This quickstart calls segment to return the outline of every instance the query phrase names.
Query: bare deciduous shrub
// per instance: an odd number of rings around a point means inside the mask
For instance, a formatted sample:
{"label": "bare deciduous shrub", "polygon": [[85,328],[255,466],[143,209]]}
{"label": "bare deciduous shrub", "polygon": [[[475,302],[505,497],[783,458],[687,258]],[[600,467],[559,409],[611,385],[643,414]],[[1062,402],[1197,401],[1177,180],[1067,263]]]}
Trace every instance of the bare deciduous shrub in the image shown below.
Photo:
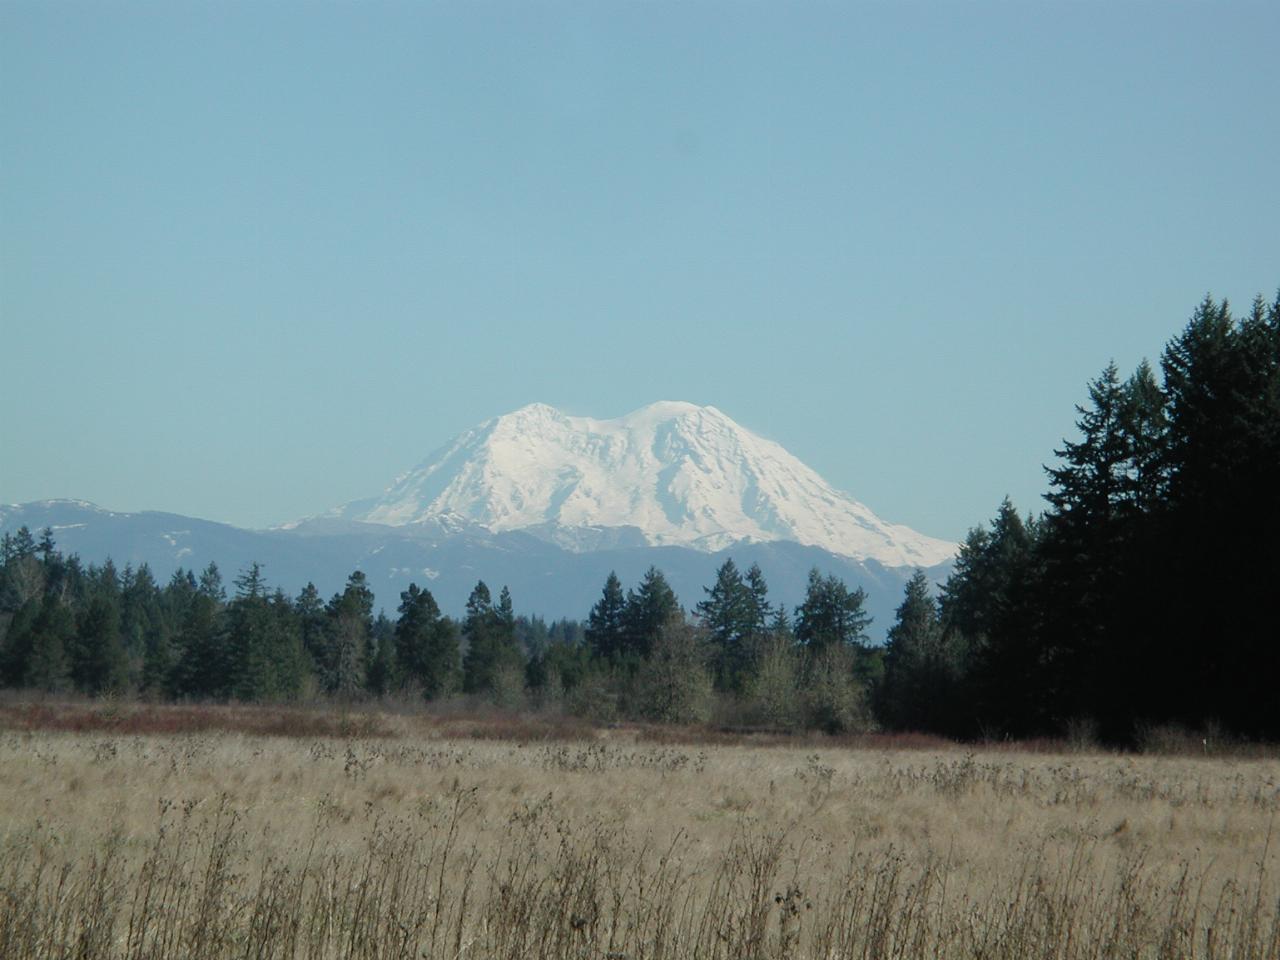
{"label": "bare deciduous shrub", "polygon": [[833,645],[812,654],[806,666],[808,681],[805,687],[804,702],[806,724],[829,733],[841,733],[867,729],[870,725],[868,712],[861,685],[854,678],[852,668],[852,655],[843,646]]}
{"label": "bare deciduous shrub", "polygon": [[514,665],[503,665],[496,670],[491,694],[493,703],[500,708],[508,710],[522,709],[527,703],[523,670]]}
{"label": "bare deciduous shrub", "polygon": [[803,712],[801,708],[799,660],[793,645],[782,637],[771,635],[761,646],[758,656],[757,669],[748,693],[748,716],[751,722],[781,730],[791,730],[801,722]]}
{"label": "bare deciduous shrub", "polygon": [[1082,752],[1087,752],[1099,749],[1101,741],[1099,724],[1093,717],[1072,717],[1065,726],[1065,735],[1068,747],[1073,751]]}
{"label": "bare deciduous shrub", "polygon": [[660,631],[648,658],[640,665],[635,685],[642,712],[649,719],[663,723],[689,724],[706,722],[712,714],[714,706],[712,683],[699,633],[680,618],[672,618]]}
{"label": "bare deciduous shrub", "polygon": [[588,675],[566,695],[566,705],[570,713],[594,724],[605,725],[617,721],[620,716],[619,702],[621,698],[619,681],[615,677],[602,673],[593,673]]}

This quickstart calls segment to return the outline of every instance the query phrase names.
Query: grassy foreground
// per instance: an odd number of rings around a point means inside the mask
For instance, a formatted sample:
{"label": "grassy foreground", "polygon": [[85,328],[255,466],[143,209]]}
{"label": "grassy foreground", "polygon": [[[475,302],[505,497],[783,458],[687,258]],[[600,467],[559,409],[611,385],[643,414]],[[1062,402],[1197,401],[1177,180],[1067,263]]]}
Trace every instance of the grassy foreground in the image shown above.
{"label": "grassy foreground", "polygon": [[170,734],[18,723],[0,730],[0,957],[31,957],[726,958],[1269,958],[1280,956],[1280,764],[1274,760],[784,746],[652,744],[626,731],[579,732],[570,740],[462,739],[449,729],[390,716],[316,735],[284,736],[178,725]]}

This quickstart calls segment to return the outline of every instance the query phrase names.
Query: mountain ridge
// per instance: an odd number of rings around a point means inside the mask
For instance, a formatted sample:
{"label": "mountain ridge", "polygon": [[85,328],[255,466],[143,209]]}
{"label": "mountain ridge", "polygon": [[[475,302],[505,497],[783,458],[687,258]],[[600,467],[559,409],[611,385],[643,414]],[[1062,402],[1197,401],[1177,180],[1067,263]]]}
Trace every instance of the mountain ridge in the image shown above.
{"label": "mountain ridge", "polygon": [[612,420],[570,416],[544,403],[533,403],[466,430],[394,480],[381,495],[349,502],[313,519],[354,520],[400,528],[427,521],[472,523],[496,532],[527,529],[569,550],[595,550],[602,541],[634,542],[636,532],[649,546],[681,546],[712,553],[738,543],[792,541],[860,561],[871,560],[890,566],[934,566],[955,556],[956,545],[880,519],[867,506],[835,488],[778,444],[742,427],[717,408],[680,401],[659,401]]}

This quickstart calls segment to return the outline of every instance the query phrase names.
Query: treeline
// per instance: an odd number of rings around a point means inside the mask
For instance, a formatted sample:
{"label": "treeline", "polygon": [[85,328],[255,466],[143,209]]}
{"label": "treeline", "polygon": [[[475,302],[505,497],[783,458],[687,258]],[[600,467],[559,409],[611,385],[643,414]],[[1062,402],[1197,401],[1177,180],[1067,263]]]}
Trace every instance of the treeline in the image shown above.
{"label": "treeline", "polygon": [[1274,600],[1280,579],[1280,296],[1270,305],[1258,298],[1242,319],[1208,297],[1161,356],[1160,375],[1145,361],[1125,380],[1108,364],[1077,411],[1079,436],[1055,451],[1045,513],[1023,518],[1006,498],[993,521],[968,533],[949,579],[936,590],[920,572],[909,583],[884,647],[867,644],[864,593],[813,570],[803,603],[792,611],[770,601],[763,573],[726,562],[693,610],[686,611],[656,568],[628,591],[612,573],[584,623],[517,616],[505,587],[495,601],[484,582],[476,584],[460,621],[443,615],[430,591],[414,584],[401,594],[396,620],[374,613],[374,596],[359,570],[326,602],[310,584],[294,598],[269,588],[255,563],[237,577],[228,596],[217,567],[178,572],[162,587],[145,567],[88,566],[59,552],[48,529],[38,541],[24,528],[0,542],[0,685],[94,695],[114,691],[164,698],[271,700],[408,696],[434,700],[464,695],[506,705],[566,710],[601,721],[623,718],[847,731],[876,725],[966,738],[1083,735],[1115,743],[1134,742],[1145,725],[1176,724],[1252,737],[1280,739],[1280,640]]}
{"label": "treeline", "polygon": [[1060,735],[1074,730],[1115,743],[1132,742],[1146,725],[1173,724],[1268,739],[1280,738],[1280,640],[1275,601],[1280,583],[1280,296],[1269,305],[1259,297],[1245,316],[1234,319],[1227,303],[1206,298],[1160,358],[1160,377],[1146,361],[1124,380],[1113,362],[1089,386],[1087,404],[1077,407],[1079,436],[1054,452],[1059,461],[1048,469],[1047,512],[1023,519],[1006,498],[991,524],[971,530],[937,604],[920,579],[912,582],[890,635],[878,712],[884,724],[962,737]]}
{"label": "treeline", "polygon": [[298,702],[324,695],[349,700],[390,695],[437,700],[463,695],[499,704],[568,710],[601,721],[628,718],[673,722],[727,721],[790,728],[809,724],[833,731],[865,728],[872,722],[869,692],[880,674],[883,651],[866,643],[865,594],[812,571],[805,600],[793,613],[770,602],[763,574],[755,565],[744,576],[729,559],[690,616],[656,567],[627,593],[611,573],[586,623],[516,616],[511,595],[504,586],[495,602],[485,582],[476,583],[460,621],[443,615],[430,591],[413,584],[401,594],[396,620],[374,611],[375,599],[362,571],[352,573],[343,590],[325,602],[311,583],[294,598],[268,587],[259,564],[253,564],[236,578],[229,597],[216,563],[199,574],[181,568],[161,587],[146,566],[118,570],[112,562],[84,567],[76,556],[63,556],[47,529],[38,542],[26,527],[0,542],[0,685],[53,692],[120,693],[152,698]]}
{"label": "treeline", "polygon": [[325,601],[310,583],[295,598],[269,588],[256,562],[235,579],[230,597],[214,562],[199,574],[181,568],[161,587],[146,566],[118,570],[112,562],[84,567],[76,556],[62,556],[47,529],[37,543],[25,526],[0,544],[0,685],[55,692],[116,693],[171,699],[233,699],[243,701],[297,701],[323,695],[351,699],[414,691],[431,700],[464,690],[488,690],[512,658],[508,652],[578,643],[582,630],[569,620],[546,625],[541,619],[516,618],[505,589],[495,606],[484,583],[476,585],[463,622],[443,616],[430,592],[412,585],[403,593],[396,621],[374,611],[375,598],[362,571],[352,572],[343,590]]}

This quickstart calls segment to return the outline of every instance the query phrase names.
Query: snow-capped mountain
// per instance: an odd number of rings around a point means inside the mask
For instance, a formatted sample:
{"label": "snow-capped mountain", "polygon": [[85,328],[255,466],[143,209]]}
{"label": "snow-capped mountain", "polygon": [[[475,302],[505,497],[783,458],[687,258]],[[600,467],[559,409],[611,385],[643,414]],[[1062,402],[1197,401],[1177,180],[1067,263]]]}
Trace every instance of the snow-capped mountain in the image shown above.
{"label": "snow-capped mountain", "polygon": [[789,541],[857,560],[873,560],[887,567],[933,566],[951,559],[957,546],[881,520],[860,502],[837,490],[779,445],[749,432],[716,408],[681,402],[659,402],[613,420],[569,416],[545,404],[532,404],[467,431],[395,481],[381,496],[349,503],[328,513],[325,518],[402,527],[421,523],[475,525],[496,533],[523,530],[572,550],[593,550],[605,547],[678,546],[712,553],[734,544]]}

